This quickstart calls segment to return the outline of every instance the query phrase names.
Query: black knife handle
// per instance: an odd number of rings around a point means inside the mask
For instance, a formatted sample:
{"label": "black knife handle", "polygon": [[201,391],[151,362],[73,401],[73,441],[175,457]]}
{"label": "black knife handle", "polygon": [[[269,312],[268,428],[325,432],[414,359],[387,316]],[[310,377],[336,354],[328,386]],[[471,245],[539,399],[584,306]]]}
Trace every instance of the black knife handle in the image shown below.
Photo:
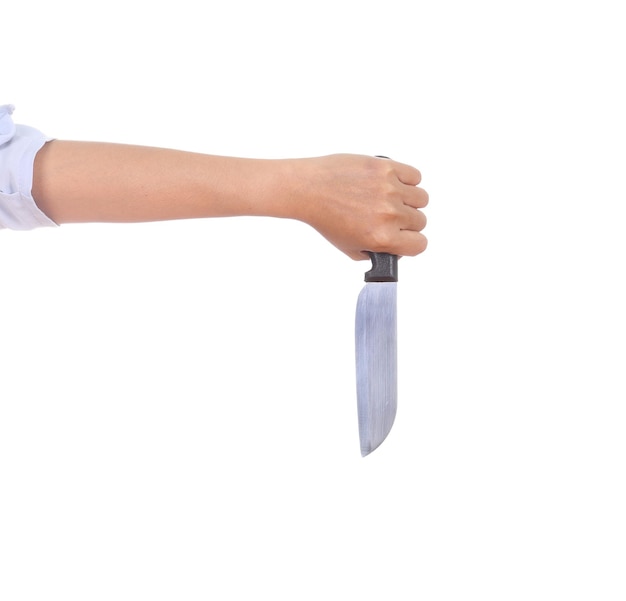
{"label": "black knife handle", "polygon": [[365,273],[365,282],[398,282],[398,256],[386,253],[367,252],[372,262],[372,268]]}

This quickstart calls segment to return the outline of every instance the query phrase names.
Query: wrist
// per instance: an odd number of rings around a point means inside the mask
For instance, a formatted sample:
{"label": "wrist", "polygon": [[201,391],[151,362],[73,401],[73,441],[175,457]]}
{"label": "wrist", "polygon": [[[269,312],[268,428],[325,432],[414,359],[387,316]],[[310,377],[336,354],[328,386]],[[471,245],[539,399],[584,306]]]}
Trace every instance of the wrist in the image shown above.
{"label": "wrist", "polygon": [[312,191],[315,179],[312,174],[311,159],[275,159],[269,161],[268,178],[264,187],[265,191],[261,200],[266,216],[293,219],[309,223],[309,219]]}

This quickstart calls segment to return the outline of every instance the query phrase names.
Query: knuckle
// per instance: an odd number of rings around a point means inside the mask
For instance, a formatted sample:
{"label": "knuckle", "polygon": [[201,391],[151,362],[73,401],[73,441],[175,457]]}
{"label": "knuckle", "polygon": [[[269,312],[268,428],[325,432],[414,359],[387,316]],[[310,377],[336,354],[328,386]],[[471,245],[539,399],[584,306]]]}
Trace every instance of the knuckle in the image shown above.
{"label": "knuckle", "polygon": [[377,182],[387,182],[391,180],[394,173],[393,163],[391,161],[373,157],[369,157],[367,163],[367,169],[370,176]]}
{"label": "knuckle", "polygon": [[391,231],[387,228],[377,228],[371,232],[370,240],[371,238],[370,251],[379,252],[388,251],[393,248],[395,241]]}
{"label": "knuckle", "polygon": [[379,217],[383,223],[387,224],[391,222],[395,222],[399,219],[400,212],[396,203],[390,201],[386,201],[381,203],[379,210]]}

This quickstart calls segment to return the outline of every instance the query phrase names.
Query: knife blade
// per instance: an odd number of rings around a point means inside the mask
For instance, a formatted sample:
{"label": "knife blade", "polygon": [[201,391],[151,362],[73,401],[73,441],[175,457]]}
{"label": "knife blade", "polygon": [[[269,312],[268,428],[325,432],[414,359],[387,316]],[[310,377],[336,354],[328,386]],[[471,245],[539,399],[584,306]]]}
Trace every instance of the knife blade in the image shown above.
{"label": "knife blade", "polygon": [[356,369],[358,422],[361,454],[364,457],[376,449],[385,439],[393,426],[397,409],[397,301],[398,257],[392,254],[368,252],[372,262],[372,267],[365,275],[365,287],[361,290],[357,302],[355,328]]}

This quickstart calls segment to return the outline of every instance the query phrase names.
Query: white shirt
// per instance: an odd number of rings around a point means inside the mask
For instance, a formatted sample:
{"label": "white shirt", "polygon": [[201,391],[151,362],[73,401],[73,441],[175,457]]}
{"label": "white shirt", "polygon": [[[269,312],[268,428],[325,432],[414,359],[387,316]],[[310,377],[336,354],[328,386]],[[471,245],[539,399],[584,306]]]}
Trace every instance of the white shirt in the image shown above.
{"label": "white shirt", "polygon": [[50,138],[32,127],[14,124],[11,116],[15,107],[11,105],[0,105],[0,229],[5,228],[17,230],[28,230],[44,226],[57,226],[37,206],[32,196],[33,170],[35,155]]}

